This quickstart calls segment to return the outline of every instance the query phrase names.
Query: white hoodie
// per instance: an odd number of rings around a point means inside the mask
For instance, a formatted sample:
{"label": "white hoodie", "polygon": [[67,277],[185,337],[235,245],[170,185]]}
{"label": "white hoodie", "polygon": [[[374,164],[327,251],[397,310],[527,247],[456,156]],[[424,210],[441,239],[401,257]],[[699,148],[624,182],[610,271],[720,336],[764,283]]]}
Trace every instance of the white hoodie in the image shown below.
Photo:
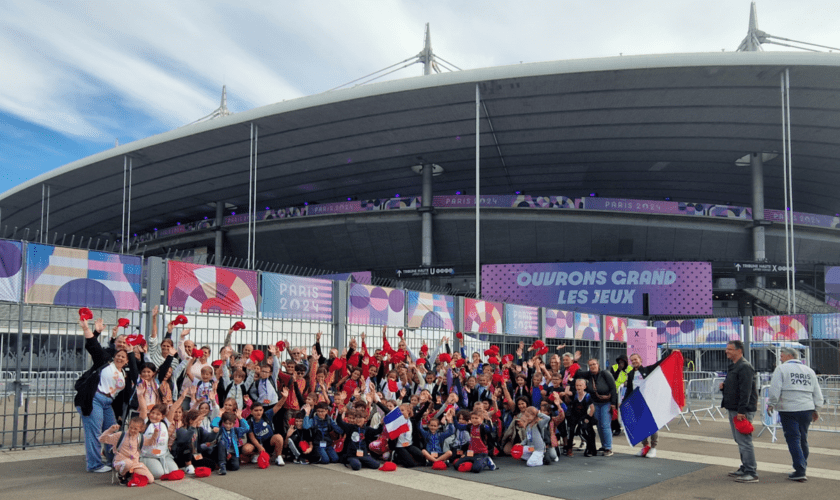
{"label": "white hoodie", "polygon": [[776,411],[791,412],[813,410],[818,409],[823,403],[823,396],[815,372],[799,360],[791,359],[776,368],[772,376],[769,392],[768,406],[772,406]]}

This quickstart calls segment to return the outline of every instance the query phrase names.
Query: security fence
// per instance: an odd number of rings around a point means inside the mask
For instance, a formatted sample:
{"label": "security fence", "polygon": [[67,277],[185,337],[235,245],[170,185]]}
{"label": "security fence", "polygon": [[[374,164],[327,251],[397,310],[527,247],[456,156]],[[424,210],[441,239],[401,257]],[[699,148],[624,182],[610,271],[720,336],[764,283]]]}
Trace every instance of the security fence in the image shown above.
{"label": "security fence", "polygon": [[[395,349],[402,340],[416,356],[425,344],[432,354],[445,338],[452,353],[462,349],[468,358],[477,352],[483,361],[490,345],[499,346],[499,356],[516,353],[520,346],[527,359],[535,353],[528,350],[537,339],[547,346],[544,362],[560,367],[562,354],[580,352],[581,366],[594,357],[606,371],[620,355],[636,352],[630,336],[633,331],[653,329],[659,351],[680,349],[685,357],[687,406],[681,420],[687,425],[721,417],[718,386],[728,366],[724,350],[728,340],[744,340],[747,356],[759,370],[762,384],[767,384],[781,347],[795,347],[821,374],[840,374],[837,345],[840,334],[840,315],[765,316],[742,318],[690,318],[654,321],[498,303],[345,281],[216,267],[151,258],[144,261],[136,257],[8,241],[0,252],[17,251],[18,266],[6,265],[13,260],[7,253],[1,254],[7,277],[0,279],[0,392],[3,396],[0,432],[0,449],[81,442],[81,422],[73,404],[74,382],[90,365],[78,323],[78,307],[87,306],[111,328],[122,317],[131,325],[118,333],[140,332],[148,338],[151,332],[151,310],[158,307],[158,336],[166,337],[166,325],[181,313],[189,320],[171,333],[177,346],[184,332],[199,346],[208,346],[214,360],[226,342],[231,325],[240,320],[246,327],[231,334],[230,344],[237,353],[249,344],[262,351],[282,340],[287,344],[283,360],[293,348],[309,352],[318,334],[324,357],[334,348],[340,357],[352,339],[372,352],[383,347],[383,325],[389,343]],[[828,403],[816,430],[837,430],[840,375],[822,378]],[[74,279],[66,279],[68,264],[72,262]],[[110,336],[110,329],[100,340],[104,344]]]}

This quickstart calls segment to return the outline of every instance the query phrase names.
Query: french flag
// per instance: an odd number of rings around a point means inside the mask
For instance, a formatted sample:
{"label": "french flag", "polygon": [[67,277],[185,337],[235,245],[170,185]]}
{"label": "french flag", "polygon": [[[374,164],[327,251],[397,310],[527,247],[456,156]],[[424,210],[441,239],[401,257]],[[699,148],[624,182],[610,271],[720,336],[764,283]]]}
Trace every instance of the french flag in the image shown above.
{"label": "french flag", "polygon": [[634,446],[663,427],[671,420],[680,414],[682,408],[685,404],[683,369],[683,355],[679,352],[672,352],[660,365],[643,380],[636,385],[634,380],[634,392],[620,404],[621,416],[630,445]]}
{"label": "french flag", "polygon": [[383,418],[385,429],[389,439],[395,439],[400,435],[410,430],[409,422],[404,417],[398,406]]}

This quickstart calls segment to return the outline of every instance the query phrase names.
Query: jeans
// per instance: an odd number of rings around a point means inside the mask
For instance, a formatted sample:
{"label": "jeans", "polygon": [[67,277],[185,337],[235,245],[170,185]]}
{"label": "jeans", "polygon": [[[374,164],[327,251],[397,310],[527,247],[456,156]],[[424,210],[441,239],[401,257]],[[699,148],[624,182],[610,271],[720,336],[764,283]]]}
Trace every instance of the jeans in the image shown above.
{"label": "jeans", "polygon": [[[332,446],[322,447],[318,446],[317,450],[320,458],[320,463],[323,464],[337,463],[339,460],[338,456],[336,452]],[[316,442],[315,444],[320,444]]]}
{"label": "jeans", "polygon": [[602,446],[606,450],[611,450],[612,446],[612,439],[611,424],[612,414],[610,402],[604,403],[595,403],[595,412],[594,416],[598,420],[597,427],[598,432]]}
{"label": "jeans", "polygon": [[796,473],[804,475],[806,471],[809,449],[807,441],[807,435],[809,426],[812,420],[813,410],[790,412],[779,411],[781,423],[791,456],[793,460],[793,466]]}
{"label": "jeans", "polygon": [[[738,411],[728,410],[731,429],[734,439],[738,445],[742,464],[740,468],[747,474],[757,476],[757,466],[751,434],[741,434],[735,427],[734,421],[738,413]],[[755,412],[747,412],[745,415],[748,421],[752,421]]]}
{"label": "jeans", "polygon": [[[93,401],[92,410],[89,416],[81,415],[81,409],[77,406],[77,410],[82,417],[85,438],[86,466],[87,471],[93,471],[105,465],[102,459],[102,446],[99,441],[99,437],[103,431],[116,424],[116,419],[111,405],[114,400],[98,392],[94,396]],[[110,453],[110,446],[106,446],[106,452]]]}

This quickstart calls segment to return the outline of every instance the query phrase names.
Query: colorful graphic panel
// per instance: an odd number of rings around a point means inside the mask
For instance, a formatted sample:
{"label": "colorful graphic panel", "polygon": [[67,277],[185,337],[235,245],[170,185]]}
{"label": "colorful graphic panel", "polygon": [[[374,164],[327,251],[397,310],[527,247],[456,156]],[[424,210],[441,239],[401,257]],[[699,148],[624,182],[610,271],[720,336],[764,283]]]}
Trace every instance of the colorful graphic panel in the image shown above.
{"label": "colorful graphic panel", "polygon": [[708,315],[712,314],[712,281],[711,264],[707,262],[603,262],[599,263],[555,263],[482,265],[482,292],[488,299],[526,305],[553,307],[568,305],[573,309],[625,315],[643,314],[644,294],[649,294],[649,314]]}
{"label": "colorful graphic panel", "polygon": [[332,281],[312,278],[308,278],[268,273],[263,273],[261,282],[262,290],[262,300],[260,309],[265,318],[290,318],[329,322],[332,318]]}
{"label": "colorful graphic panel", "polygon": [[251,271],[215,267],[168,261],[168,307],[174,311],[210,312],[240,316],[256,316],[257,310],[258,273]]}
{"label": "colorful graphic panel", "polygon": [[539,309],[536,307],[505,304],[505,333],[511,335],[530,336],[535,337],[539,335]]}
{"label": "colorful graphic panel", "polygon": [[500,334],[503,333],[504,324],[503,317],[504,305],[501,303],[485,301],[474,299],[464,298],[464,332]]}
{"label": "colorful graphic panel", "polygon": [[598,315],[575,312],[575,338],[582,340],[600,340],[600,316]]}
{"label": "colorful graphic panel", "polygon": [[826,302],[833,307],[840,309],[840,267],[836,266],[830,266],[832,267],[825,266],[825,285]]}
{"label": "colorful graphic panel", "polygon": [[628,318],[612,316],[606,316],[605,321],[605,330],[606,328],[605,336],[606,340],[613,341],[626,342],[627,338]]}
{"label": "colorful graphic panel", "polygon": [[741,340],[742,322],[741,318],[707,318],[703,319],[693,319],[662,321],[656,321],[653,326],[657,329],[657,344],[708,344],[725,343],[731,340]]}
{"label": "colorful graphic panel", "polygon": [[348,311],[348,322],[352,324],[375,325],[384,325],[400,327],[404,326],[405,304],[405,295],[403,290],[360,284],[351,284]]}
{"label": "colorful graphic panel", "polygon": [[572,312],[553,309],[545,309],[545,338],[568,339],[574,339],[574,313]]}
{"label": "colorful graphic panel", "polygon": [[20,300],[22,280],[22,245],[20,242],[0,240],[0,301],[19,302]]}
{"label": "colorful graphic panel", "polygon": [[408,328],[426,328],[435,329],[454,330],[454,298],[450,296],[413,291],[409,291],[407,296],[408,312]]}
{"label": "colorful graphic panel", "polygon": [[813,324],[812,337],[814,339],[840,339],[840,314],[814,314],[812,317]]}
{"label": "colorful graphic panel", "polygon": [[753,342],[790,341],[795,341],[808,338],[808,326],[807,315],[781,315],[779,316],[758,316],[753,318]]}
{"label": "colorful graphic panel", "polygon": [[130,310],[140,310],[141,271],[142,262],[140,257],[111,254],[100,252],[63,248],[37,244],[28,244],[27,249],[25,302],[33,304],[46,304]]}

